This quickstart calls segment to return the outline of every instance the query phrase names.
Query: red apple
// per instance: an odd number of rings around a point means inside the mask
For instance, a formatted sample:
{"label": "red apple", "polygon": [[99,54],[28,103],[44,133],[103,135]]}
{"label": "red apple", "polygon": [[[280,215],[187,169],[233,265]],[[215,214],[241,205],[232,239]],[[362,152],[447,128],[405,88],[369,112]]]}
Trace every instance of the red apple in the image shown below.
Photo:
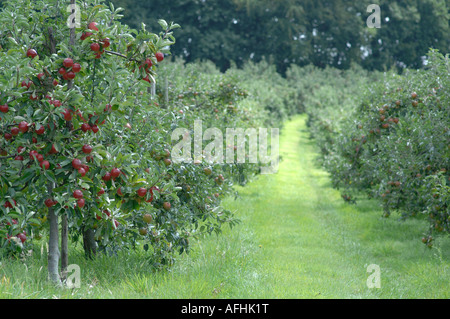
{"label": "red apple", "polygon": [[81,190],[75,190],[73,193],[73,197],[77,199],[79,199],[83,198],[83,194]]}
{"label": "red apple", "polygon": [[90,23],[89,23],[88,27],[90,30],[99,31],[98,26],[97,28],[97,24],[96,22],[92,22]]}
{"label": "red apple", "polygon": [[33,59],[33,58],[37,56],[37,54],[36,50],[32,49],[28,49],[26,55],[27,53],[27,56]]}
{"label": "red apple", "polygon": [[65,60],[64,58],[63,64],[65,68],[71,68],[74,64],[73,60],[70,58],[66,58]]}
{"label": "red apple", "polygon": [[82,163],[81,160],[77,159],[73,159],[72,164],[73,168],[78,170],[79,169],[82,167]]}
{"label": "red apple", "polygon": [[44,170],[48,170],[50,166],[50,163],[46,160],[42,161],[40,164],[41,168],[46,169]]}
{"label": "red apple", "polygon": [[147,191],[145,188],[139,188],[137,192],[138,196],[140,197],[144,197],[146,195]]}
{"label": "red apple", "polygon": [[83,153],[88,154],[90,154],[92,152],[92,148],[91,146],[86,144],[87,145],[83,145],[82,149]]}

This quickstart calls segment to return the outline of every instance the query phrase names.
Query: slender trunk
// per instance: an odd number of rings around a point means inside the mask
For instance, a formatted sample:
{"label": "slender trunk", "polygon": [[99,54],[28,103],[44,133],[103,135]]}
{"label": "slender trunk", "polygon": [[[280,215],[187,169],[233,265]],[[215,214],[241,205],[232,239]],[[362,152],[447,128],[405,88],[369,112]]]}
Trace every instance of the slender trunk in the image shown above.
{"label": "slender trunk", "polygon": [[86,257],[91,259],[95,257],[97,252],[97,244],[94,237],[94,230],[92,229],[84,229],[83,232],[83,244]]}
{"label": "slender trunk", "polygon": [[[68,264],[68,221],[67,212],[61,218],[61,272],[63,279],[66,279],[66,276]],[[72,52],[75,42],[75,28],[70,28],[70,32],[69,47]],[[73,85],[72,79],[68,84],[68,90],[72,89]],[[75,5],[75,0],[71,0],[71,5]]]}
{"label": "slender trunk", "polygon": [[[53,208],[49,208],[48,212],[49,230],[49,242],[48,263],[48,267],[49,277],[52,282],[59,286],[61,285],[61,281],[58,267],[60,254],[59,249],[59,241],[58,216],[55,212]],[[51,196],[54,184],[49,183],[48,187],[48,191]]]}
{"label": "slender trunk", "polygon": [[68,263],[68,224],[67,213],[65,213],[61,218],[61,274],[63,279],[67,279],[66,278]]}

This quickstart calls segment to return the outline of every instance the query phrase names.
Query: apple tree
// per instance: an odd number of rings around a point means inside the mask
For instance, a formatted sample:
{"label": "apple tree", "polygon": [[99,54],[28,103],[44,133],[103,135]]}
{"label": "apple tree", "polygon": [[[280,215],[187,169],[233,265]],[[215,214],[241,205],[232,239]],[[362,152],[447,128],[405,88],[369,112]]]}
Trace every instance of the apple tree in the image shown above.
{"label": "apple tree", "polygon": [[[93,0],[83,1],[77,10],[80,25],[68,23],[73,12],[67,6],[76,2],[15,0],[7,2],[0,14],[0,150],[0,247],[10,252],[25,249],[31,238],[38,237],[43,223],[48,223],[49,235],[48,267],[50,280],[60,283],[58,264],[61,252],[63,268],[67,257],[67,242],[69,235],[75,240],[83,236],[85,252],[89,256],[95,255],[97,242],[102,235],[114,239],[112,234],[119,228],[128,226],[122,214],[139,210],[141,206],[151,205],[152,197],[170,196],[175,187],[162,187],[162,196],[156,190],[156,182],[161,180],[159,175],[151,186],[146,180],[139,162],[126,152],[130,150],[122,136],[117,135],[117,127],[139,94],[148,90],[150,82],[155,82],[158,66],[170,52],[168,48],[176,42],[172,32],[178,25],[160,20],[162,31],[157,35],[146,30],[144,24],[140,30],[133,30],[119,22],[121,9],[115,9],[112,4],[108,7],[101,1]],[[132,203],[126,200],[133,191],[141,199]],[[95,229],[105,229],[109,229],[96,237]],[[62,246],[59,251],[59,228],[61,228]],[[169,205],[164,202],[163,209],[170,210]]]}

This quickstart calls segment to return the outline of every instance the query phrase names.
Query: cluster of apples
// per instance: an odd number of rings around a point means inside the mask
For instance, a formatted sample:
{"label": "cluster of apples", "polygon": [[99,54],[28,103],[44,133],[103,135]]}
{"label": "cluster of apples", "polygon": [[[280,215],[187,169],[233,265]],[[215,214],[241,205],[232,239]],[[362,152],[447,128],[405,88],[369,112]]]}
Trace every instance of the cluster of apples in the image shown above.
{"label": "cluster of apples", "polygon": [[[100,59],[106,48],[110,47],[110,40],[109,38],[105,38],[101,40],[90,44],[90,49],[95,53],[95,57],[96,59]],[[89,23],[88,28],[93,31],[99,31],[98,27],[96,22],[93,22]],[[80,38],[82,41],[90,37],[95,33],[91,32],[84,32]]]}
{"label": "cluster of apples", "polygon": [[75,63],[72,58],[65,58],[63,62],[63,67],[59,68],[58,72],[62,77],[63,79],[67,81],[75,79],[77,73],[81,71],[81,66],[79,63]]}
{"label": "cluster of apples", "polygon": [[[150,58],[146,58],[146,60],[139,66],[139,70],[144,69],[147,75],[143,78],[141,79],[148,82],[149,83],[151,83],[151,81],[149,77],[150,69],[153,65],[153,63],[151,59]],[[158,63],[163,61],[164,59],[164,54],[161,52],[157,52],[155,55],[155,57]]]}

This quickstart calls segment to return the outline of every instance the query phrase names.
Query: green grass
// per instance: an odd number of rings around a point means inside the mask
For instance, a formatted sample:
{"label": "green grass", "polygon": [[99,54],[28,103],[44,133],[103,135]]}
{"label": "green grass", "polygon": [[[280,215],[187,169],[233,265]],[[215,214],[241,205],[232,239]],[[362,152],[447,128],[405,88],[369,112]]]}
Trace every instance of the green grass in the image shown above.
{"label": "green grass", "polygon": [[[388,220],[381,217],[382,213],[377,202],[362,199],[356,206],[343,203],[338,191],[331,188],[328,174],[317,166],[314,144],[308,137],[304,116],[299,116],[285,124],[280,142],[280,153],[283,157],[278,174],[261,176],[245,187],[238,187],[239,199],[229,198],[223,204],[236,213],[243,222],[232,230],[226,229],[221,236],[212,236],[194,243],[192,254],[181,256],[170,272],[152,273],[140,254],[123,252],[116,257],[101,256],[93,261],[85,260],[79,248],[70,257],[69,263],[76,263],[81,267],[82,285],[80,289],[56,289],[47,283],[45,246],[33,252],[33,257],[20,262],[3,260],[0,266],[0,298],[270,298],[450,298],[450,237],[438,238],[433,248],[429,249],[419,241],[427,226],[423,221],[415,220],[400,221],[393,215]],[[366,267],[371,264],[379,265],[381,272],[381,288],[369,289],[366,284],[369,274]]]}

